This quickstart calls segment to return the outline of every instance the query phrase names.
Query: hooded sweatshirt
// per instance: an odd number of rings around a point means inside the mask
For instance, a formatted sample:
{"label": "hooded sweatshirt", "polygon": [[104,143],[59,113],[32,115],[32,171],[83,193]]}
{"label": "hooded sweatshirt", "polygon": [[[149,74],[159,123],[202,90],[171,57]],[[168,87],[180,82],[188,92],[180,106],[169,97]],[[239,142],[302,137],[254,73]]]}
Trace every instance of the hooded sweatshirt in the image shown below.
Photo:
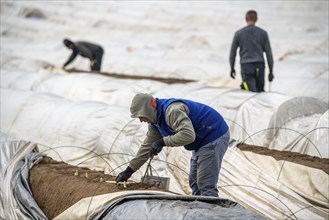
{"label": "hooded sweatshirt", "polygon": [[[130,110],[132,118],[144,117],[149,119],[151,122],[148,127],[148,131],[146,137],[135,158],[130,161],[130,168],[136,171],[146,162],[149,157],[149,153],[151,144],[158,139],[163,138],[165,145],[170,147],[183,146],[188,150],[195,150],[219,137],[226,132],[228,128],[225,122],[219,114],[219,113],[208,106],[188,100],[178,99],[156,99],[149,94],[138,94],[133,98]],[[200,123],[205,121],[206,117],[210,118],[207,123],[219,119],[214,121],[220,121],[221,130],[217,128],[213,129],[216,132],[207,132],[212,135],[200,133],[200,128],[204,128],[204,124]],[[190,111],[189,107],[192,109],[193,116],[189,117]],[[211,124],[214,128],[219,123]],[[194,128],[198,129],[198,133],[195,132]],[[203,111],[202,115],[198,114]],[[204,118],[199,120],[199,117]],[[213,112],[210,115],[209,112]],[[193,123],[191,120],[192,117]]]}

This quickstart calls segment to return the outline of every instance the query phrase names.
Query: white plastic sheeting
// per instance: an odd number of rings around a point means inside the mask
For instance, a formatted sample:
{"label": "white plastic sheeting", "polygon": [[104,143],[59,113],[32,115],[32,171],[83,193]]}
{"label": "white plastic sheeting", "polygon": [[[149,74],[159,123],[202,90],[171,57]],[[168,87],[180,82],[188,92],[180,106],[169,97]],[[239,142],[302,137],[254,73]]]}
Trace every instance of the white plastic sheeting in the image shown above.
{"label": "white plastic sheeting", "polygon": [[[36,147],[36,144],[30,142],[17,140],[3,133],[0,133],[1,140],[0,151],[0,182],[1,186],[0,191],[0,217],[4,219],[25,219],[32,216],[26,214],[24,209],[20,209],[17,201],[14,194],[14,188],[18,181],[12,181],[12,179],[15,174],[14,172],[19,162]],[[34,205],[31,200],[30,209]],[[33,211],[37,212],[37,208],[29,211],[33,212]]]}
{"label": "white plastic sheeting", "polygon": [[[125,168],[127,164],[137,151],[144,138],[147,126],[130,118],[129,107],[112,106],[99,102],[77,102],[47,94],[8,89],[1,89],[2,100],[5,105],[1,105],[3,114],[1,116],[1,131],[19,138],[28,139],[49,147],[40,146],[40,150],[55,159],[64,161],[74,165],[85,166],[114,175]],[[276,180],[265,172],[266,168],[257,168],[229,148],[224,160],[219,182],[220,196],[228,197],[270,218],[285,218],[293,216],[305,216],[310,219],[327,215],[328,210],[322,210],[312,205],[298,194],[299,185],[294,183],[302,180],[297,179],[283,184],[287,179]],[[165,148],[152,164],[158,175],[171,177],[170,190],[181,193],[190,191],[187,183],[190,152],[185,151],[181,148]],[[257,113],[262,118],[262,112],[269,117],[269,112],[274,111],[275,101],[270,102],[264,97],[274,95],[265,93],[255,95],[240,91],[228,91],[209,89],[196,87],[195,93],[201,95],[204,91],[219,91],[210,102],[211,105],[220,103],[224,100],[225,107],[221,106],[222,110],[227,108],[228,115],[244,115],[241,111],[248,113],[247,103],[252,99],[254,104],[249,108],[253,109],[255,103],[260,103]],[[328,205],[328,198],[324,196],[327,191],[322,189],[322,197],[313,193],[311,189],[300,194],[309,199],[315,201],[319,200],[324,206]],[[231,93],[233,97],[239,94],[246,98],[240,98],[242,105],[236,104],[232,111],[228,107]],[[307,174],[302,178],[309,178],[316,190],[323,182]],[[132,176],[132,180],[139,181],[144,172],[145,166]],[[194,94],[193,85],[189,90],[189,97],[199,98]],[[249,128],[251,131],[264,130],[257,126]],[[247,123],[253,123],[247,120],[249,117],[243,116]],[[315,115],[314,120],[318,121],[320,116]],[[278,94],[284,101],[288,98]],[[169,86],[175,89],[179,85]],[[247,106],[241,110],[240,110],[240,106]],[[169,91],[164,96],[170,96]],[[260,122],[258,126],[265,126]],[[126,98],[127,102],[130,103],[130,99]]]}
{"label": "white plastic sheeting", "polygon": [[[309,169],[304,167],[296,172],[296,174],[304,174],[301,176],[295,175],[295,166],[284,165],[284,174],[278,180],[278,166],[283,162],[273,162],[271,159],[272,164],[268,161],[263,164],[259,161],[256,166],[253,162],[257,161],[257,157],[246,157],[235,145],[239,142],[232,142],[224,157],[218,184],[219,193],[220,197],[228,198],[241,204],[245,207],[252,209],[270,219],[285,219],[289,218],[296,219],[319,219],[326,218],[329,213],[328,207],[329,203],[328,198],[328,189],[325,187],[328,182],[328,175],[321,171],[310,175],[314,169]],[[182,178],[180,182],[185,190],[188,186],[187,176],[184,175],[188,170],[189,156],[186,151],[179,152],[179,149],[172,149],[168,156],[168,161],[175,166],[185,168],[181,170],[173,169],[174,175]],[[308,199],[321,200],[323,205],[319,207],[310,203]],[[307,190],[303,190],[302,185],[304,180],[307,180],[311,188]],[[276,169],[269,167],[264,168],[263,166],[271,166],[276,165]],[[323,194],[316,192],[320,188]],[[273,172],[268,174],[269,170]],[[300,195],[306,196],[306,199]]]}
{"label": "white plastic sheeting", "polygon": [[[329,107],[328,103],[322,101],[311,97],[291,97],[278,93],[250,93],[239,90],[230,90],[226,91],[202,88],[203,89],[192,90],[186,97],[194,100],[201,101],[208,94],[208,98],[204,99],[208,105],[212,106],[222,114],[227,122],[230,126],[231,138],[250,144],[266,147],[273,149],[298,152],[304,154],[325,158],[329,158],[328,148],[329,124],[327,114]],[[290,109],[289,114],[286,109]]]}
{"label": "white plastic sheeting", "polygon": [[301,165],[287,161],[278,161],[271,157],[262,155],[256,154],[252,152],[244,151],[242,154],[252,163],[255,165],[265,173],[270,176],[274,179],[282,183],[303,197],[311,201],[315,204],[320,204],[328,210],[329,208],[329,196],[328,192],[329,180],[329,175],[321,170]]}
{"label": "white plastic sheeting", "polygon": [[[230,46],[235,31],[246,25],[244,15],[247,10],[254,9],[258,12],[259,18],[257,24],[268,32],[270,39],[275,63],[274,68],[275,78],[271,85],[271,92],[282,92],[291,96],[310,96],[315,97],[323,101],[327,101],[329,97],[328,84],[328,1],[305,1],[297,6],[294,2],[286,1],[260,2],[204,1],[182,2],[160,1],[133,2],[129,3],[116,1],[102,2],[69,2],[55,1],[46,3],[36,2],[20,1],[16,2],[3,2],[0,7],[4,9],[1,14],[1,68],[27,71],[54,70],[48,66],[60,68],[71,53],[63,46],[62,39],[69,36],[73,41],[84,40],[98,43],[104,47],[103,70],[108,72],[150,76],[171,77],[200,80],[204,80],[213,85],[228,85],[229,89],[238,88],[241,81],[240,75],[236,80],[230,79],[229,74],[230,69],[228,59]],[[89,70],[89,60],[79,57],[68,67]],[[239,73],[239,57],[236,61],[236,71]],[[266,91],[270,90],[270,84],[266,81]]]}
{"label": "white plastic sheeting", "polygon": [[[301,197],[282,184],[269,177],[267,172],[272,170],[266,170],[266,174],[261,172],[250,163],[245,158],[241,152],[233,146],[228,149],[228,153],[224,159],[223,169],[219,186],[222,196],[227,196],[232,198],[237,201],[242,202],[244,206],[254,210],[271,219],[283,218],[304,219],[317,219],[324,218],[328,213],[325,211],[313,206]],[[89,216],[99,211],[103,207],[124,195],[131,195],[137,193],[144,195],[149,193],[159,195],[163,194],[174,195],[169,193],[141,191],[142,192],[134,191],[135,192],[123,191],[125,192],[115,193],[83,199],[59,215],[54,219],[79,218]],[[14,205],[16,201],[13,197],[11,189],[7,190],[6,186],[12,182],[10,176],[10,170],[6,174],[3,183],[5,187],[1,190],[8,198],[2,201],[8,202],[9,207],[4,206],[4,215],[7,218],[17,218],[15,217],[25,218],[23,214],[18,214],[17,208],[13,210]],[[19,152],[15,154],[15,157],[11,157],[10,167],[14,169],[18,164],[13,161],[19,161],[35,147],[35,144],[27,146],[25,141],[20,147]],[[15,145],[7,141],[7,145],[2,145],[1,152],[8,154]],[[235,210],[228,210],[227,217],[229,214],[248,212],[244,208]],[[150,216],[158,215],[162,209],[156,209],[152,211]],[[260,167],[269,162],[260,156]],[[123,206],[119,206],[117,210],[133,207],[130,203]],[[203,205],[194,204],[196,213]],[[311,178],[312,183],[318,183],[320,179],[315,179]],[[257,161],[257,157],[250,157],[253,163]],[[186,205],[177,207],[182,209],[186,208]],[[184,160],[181,157],[177,164]],[[165,201],[161,207],[166,207]],[[291,167],[286,170],[292,171]],[[247,172],[249,175],[242,175]],[[304,173],[304,177],[309,180]],[[326,184],[322,182],[322,187]],[[173,153],[169,155],[178,155]],[[294,177],[298,176],[298,172]],[[268,211],[270,207],[271,212]],[[305,171],[304,169],[299,171]]]}
{"label": "white plastic sheeting", "polygon": [[117,198],[135,193],[138,194],[138,193],[142,194],[165,195],[174,195],[171,193],[156,191],[146,191],[148,190],[141,191],[137,190],[132,193],[131,191],[125,191],[101,195],[82,199],[60,214],[54,218],[58,220],[63,219],[83,219],[81,218],[87,219],[93,215],[94,213],[99,211],[108,204],[115,201]]}
{"label": "white plastic sheeting", "polygon": [[[329,140],[328,129],[329,131],[329,110],[327,110],[319,119],[318,117],[318,121],[315,125],[314,128],[311,133],[310,138],[312,140],[317,140],[317,144],[318,148],[323,149],[327,149],[327,155],[329,155],[328,150],[329,152],[329,149],[325,147],[328,146]],[[314,151],[314,147],[312,143],[311,145],[311,142],[308,142],[308,146],[306,146],[306,149],[312,148]],[[325,156],[320,155],[323,157],[324,157],[328,158],[329,156],[323,155]]]}
{"label": "white plastic sheeting", "polygon": [[[329,129],[328,117],[325,117],[329,108],[328,104],[317,99],[309,97],[296,97],[296,98],[288,100],[280,105],[276,112],[271,116],[271,120],[269,124],[269,128],[266,135],[268,141],[265,145],[272,149],[276,149],[281,150],[297,152],[328,159],[329,155],[328,143]],[[303,142],[303,144],[299,144],[299,142]]]}
{"label": "white plastic sheeting", "polygon": [[2,88],[6,88],[28,90],[38,92],[49,93],[65,97],[74,100],[89,101],[87,100],[100,101],[109,104],[114,104],[118,106],[123,105],[127,105],[127,101],[122,97],[131,97],[137,92],[142,90],[144,92],[151,93],[167,85],[158,81],[142,80],[137,85],[135,80],[123,79],[115,79],[108,77],[95,74],[84,74],[80,73],[60,74],[43,73],[20,71],[16,71],[2,70],[0,74]]}
{"label": "white plastic sheeting", "polygon": [[[28,92],[20,90],[11,90],[1,89],[1,94],[4,98],[5,104],[0,106],[3,113],[11,109],[11,111],[1,115],[1,128],[3,132],[22,139],[28,139],[40,144],[39,150],[45,153],[56,160],[63,161],[73,165],[84,166],[103,171],[109,174],[114,175],[126,168],[127,164],[133,157],[136,153],[143,139],[147,127],[136,120],[131,119],[129,109],[124,107],[110,106],[104,103],[98,102],[74,102],[55,96],[47,94]],[[132,179],[139,182],[144,170],[140,169]],[[175,179],[172,177],[173,190],[181,192],[179,185],[175,184]],[[24,97],[20,103],[21,108],[17,109],[16,97]],[[165,176],[171,177],[170,173],[165,169],[158,173]],[[165,156],[161,160],[166,161]],[[162,162],[162,166],[166,163]]]}
{"label": "white plastic sheeting", "polygon": [[[9,71],[4,71],[0,74],[4,79],[1,83],[2,88],[11,88],[15,89],[20,88],[20,84],[24,84],[23,88],[34,91],[50,93],[62,96],[69,99],[80,101],[88,100],[99,101],[118,106],[129,106],[131,98],[135,93],[142,92],[148,92],[159,98],[178,97],[188,98],[205,103],[213,107],[221,113],[230,126],[231,137],[250,144],[257,145],[283,150],[290,150],[314,156],[318,156],[328,158],[328,150],[325,139],[329,136],[329,125],[321,115],[325,113],[328,109],[328,104],[317,99],[309,97],[292,97],[278,93],[251,93],[239,90],[232,90],[212,88],[205,87],[198,83],[182,85],[182,84],[167,85],[157,82],[152,83],[148,80],[138,81],[132,81],[128,80],[128,85],[124,84],[121,79],[116,79],[89,74],[42,74],[38,77],[38,73],[28,73],[20,71],[15,72]],[[307,127],[298,120],[297,117],[308,118]],[[286,132],[289,132],[289,141],[287,139]],[[316,128],[320,122],[323,127]],[[323,122],[318,121],[321,116]],[[291,120],[297,121],[293,124]],[[134,86],[129,86],[130,82]],[[312,135],[312,139],[308,138]]]}
{"label": "white plastic sheeting", "polygon": [[[206,2],[173,2],[169,1],[131,2],[48,2],[20,2],[1,2],[1,131],[17,137],[46,145],[42,149],[55,158],[79,165],[102,170],[114,174],[123,169],[135,153],[145,134],[146,126],[130,120],[128,109],[132,95],[138,92],[150,92],[159,97],[183,97],[209,104],[223,114],[230,127],[232,138],[252,144],[265,146],[276,149],[286,149],[317,156],[328,157],[328,109],[314,114],[301,115],[284,121],[269,141],[267,132],[273,128],[272,118],[285,115],[278,110],[282,104],[287,103],[296,96],[311,96],[327,103],[329,95],[328,84],[328,1],[306,1],[301,4],[285,1],[239,3],[230,1]],[[291,182],[288,189],[284,179],[272,182],[273,178],[263,172],[267,167],[256,166],[234,151],[229,150],[225,158],[220,181],[222,195],[232,198],[270,218],[303,218],[316,219],[328,217],[307,203],[291,189],[313,200],[321,199],[313,196],[311,192],[298,192],[297,186]],[[259,12],[258,25],[268,31],[271,41],[275,63],[274,70],[275,80],[270,84],[266,81],[266,94],[255,94],[238,90],[241,79],[238,73],[236,81],[229,78],[228,56],[229,46],[235,31],[244,26],[244,13],[253,8]],[[48,74],[62,72],[59,68],[70,54],[62,43],[62,37],[69,37],[73,40],[87,40],[101,44],[104,48],[103,70],[109,72],[162,77],[172,77],[202,80],[198,83],[185,85],[166,85],[152,81],[138,81],[111,79],[99,76],[84,74]],[[190,153],[178,148],[163,151],[153,165],[160,175],[171,177],[171,189],[178,192],[188,192],[187,172]],[[70,66],[81,69],[88,69],[88,60],[78,57]],[[248,192],[255,185],[268,192],[261,194],[259,190]],[[168,165],[165,161],[179,161],[178,166]],[[142,170],[132,177],[139,181]],[[238,57],[236,69],[239,74]],[[208,89],[207,85],[216,86]],[[294,131],[302,133],[302,137]],[[321,184],[314,179],[316,185]]]}
{"label": "white plastic sheeting", "polygon": [[[244,218],[263,219],[262,217],[243,207],[230,200],[195,196],[180,196],[170,193],[146,190],[142,191],[126,191],[97,196],[83,199],[72,206],[59,215],[54,219],[98,219],[102,218],[111,219],[115,218],[152,219],[182,219],[186,218],[193,219],[234,218],[244,216]],[[30,153],[26,150],[34,150],[26,145],[35,147],[37,145],[21,141],[11,141],[3,135],[5,140],[1,142],[1,151],[5,156],[1,161],[5,161],[1,167],[7,168],[8,161],[17,161],[13,166],[13,177],[11,172],[1,172],[1,184],[13,187],[6,192],[0,191],[2,199],[2,194],[7,196],[6,200],[9,204],[14,205],[18,211],[13,213],[12,206],[8,208],[1,202],[0,216],[7,219],[16,218],[21,218],[46,219],[46,217],[34,200],[28,183],[29,169],[43,157],[38,153]],[[11,152],[18,146],[18,150],[14,153]],[[14,160],[15,155],[18,160]],[[123,211],[128,209],[129,212]]]}
{"label": "white plastic sheeting", "polygon": [[38,153],[30,153],[21,159],[15,167],[13,171],[13,175],[10,181],[11,187],[14,197],[16,201],[15,201],[18,205],[19,210],[23,212],[25,218],[34,219],[45,219],[47,218],[37,203],[34,199],[32,191],[29,184],[29,173],[30,169],[42,159],[42,155]]}

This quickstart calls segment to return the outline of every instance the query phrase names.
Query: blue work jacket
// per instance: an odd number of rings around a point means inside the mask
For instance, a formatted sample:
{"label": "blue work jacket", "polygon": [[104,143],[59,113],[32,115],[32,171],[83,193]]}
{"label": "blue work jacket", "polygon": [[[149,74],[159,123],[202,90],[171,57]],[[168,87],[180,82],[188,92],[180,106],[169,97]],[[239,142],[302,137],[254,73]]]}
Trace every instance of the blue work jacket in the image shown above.
{"label": "blue work jacket", "polygon": [[166,111],[169,105],[175,102],[179,101],[184,103],[188,106],[189,110],[189,114],[188,116],[192,122],[196,137],[195,141],[189,144],[184,146],[186,150],[193,150],[197,151],[201,147],[215,140],[225,134],[228,130],[228,125],[220,114],[215,110],[207,105],[189,100],[172,98],[170,99],[157,99],[157,114],[158,124],[154,126],[162,136],[166,137],[167,136],[174,135],[175,131],[166,123]]}

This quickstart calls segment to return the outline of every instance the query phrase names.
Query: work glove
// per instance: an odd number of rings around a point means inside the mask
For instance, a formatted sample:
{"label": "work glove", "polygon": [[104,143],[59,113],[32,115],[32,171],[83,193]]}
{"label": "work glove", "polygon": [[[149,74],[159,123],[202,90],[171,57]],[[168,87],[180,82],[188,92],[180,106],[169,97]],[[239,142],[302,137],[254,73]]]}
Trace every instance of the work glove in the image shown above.
{"label": "work glove", "polygon": [[165,145],[163,138],[160,139],[152,143],[151,146],[150,152],[149,156],[152,157],[156,155],[161,152],[161,149],[162,151],[164,145]]}
{"label": "work glove", "polygon": [[125,171],[124,171],[120,173],[119,174],[116,178],[116,182],[124,182],[128,180],[135,171],[128,166]]}
{"label": "work glove", "polygon": [[231,76],[234,80],[236,75],[235,69],[231,69],[230,77]]}
{"label": "work glove", "polygon": [[272,82],[274,78],[274,76],[272,72],[270,72],[268,76],[269,83],[270,82]]}

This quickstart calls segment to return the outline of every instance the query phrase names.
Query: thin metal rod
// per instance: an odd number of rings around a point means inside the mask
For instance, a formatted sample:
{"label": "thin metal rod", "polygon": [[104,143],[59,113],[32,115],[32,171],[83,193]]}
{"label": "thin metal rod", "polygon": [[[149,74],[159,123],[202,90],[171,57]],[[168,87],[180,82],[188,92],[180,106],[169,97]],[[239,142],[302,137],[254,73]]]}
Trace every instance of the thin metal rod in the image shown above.
{"label": "thin metal rod", "polygon": [[147,166],[146,170],[142,179],[142,183],[143,183],[146,175],[148,171],[148,169],[152,169],[150,167],[151,162],[153,158],[153,157],[154,156],[150,157],[149,162]]}

